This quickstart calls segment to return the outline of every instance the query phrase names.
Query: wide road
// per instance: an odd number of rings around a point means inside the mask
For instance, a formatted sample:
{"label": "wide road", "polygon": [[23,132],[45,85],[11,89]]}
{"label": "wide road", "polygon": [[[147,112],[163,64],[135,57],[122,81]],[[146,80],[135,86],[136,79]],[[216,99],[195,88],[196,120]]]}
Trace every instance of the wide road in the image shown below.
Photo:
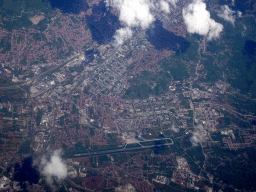
{"label": "wide road", "polygon": [[[164,147],[169,146],[174,144],[173,141],[171,139],[167,139],[167,140],[171,140],[172,142],[170,143],[157,144],[155,145],[143,146],[127,148],[125,143],[125,146],[121,148],[108,150],[96,151],[89,152],[85,153],[74,154],[74,156],[69,158],[77,157],[94,156],[102,155],[107,154],[116,153],[120,153],[134,151],[147,149],[159,147]],[[141,143],[143,143],[142,141]]]}

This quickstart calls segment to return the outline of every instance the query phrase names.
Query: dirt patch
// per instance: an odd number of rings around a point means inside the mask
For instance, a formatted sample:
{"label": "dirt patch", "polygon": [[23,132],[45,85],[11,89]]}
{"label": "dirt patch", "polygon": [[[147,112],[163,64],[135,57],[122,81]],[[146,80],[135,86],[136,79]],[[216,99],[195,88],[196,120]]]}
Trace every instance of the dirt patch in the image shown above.
{"label": "dirt patch", "polygon": [[34,25],[36,25],[42,20],[46,17],[43,16],[36,15],[32,17],[29,19]]}

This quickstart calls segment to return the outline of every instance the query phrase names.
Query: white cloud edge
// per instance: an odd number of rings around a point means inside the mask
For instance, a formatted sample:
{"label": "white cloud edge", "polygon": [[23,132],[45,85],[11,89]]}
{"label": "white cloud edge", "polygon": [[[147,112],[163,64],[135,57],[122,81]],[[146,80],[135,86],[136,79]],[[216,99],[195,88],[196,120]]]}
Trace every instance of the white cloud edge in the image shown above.
{"label": "white cloud edge", "polygon": [[161,0],[160,3],[154,4],[152,0],[105,0],[105,2],[106,6],[110,6],[118,9],[119,11],[119,19],[124,28],[117,30],[115,35],[114,36],[115,40],[114,45],[117,46],[122,45],[126,37],[131,38],[132,36],[132,29],[135,28],[147,29],[155,20],[154,16],[151,12],[151,10],[158,11],[162,11],[166,13],[170,13],[170,11],[169,2],[172,6],[176,7],[176,2],[177,4],[178,0]]}
{"label": "white cloud edge", "polygon": [[185,8],[183,8],[182,13],[184,22],[187,29],[188,33],[194,34],[195,33],[201,35],[206,36],[208,40],[216,39],[219,38],[220,34],[221,33],[223,29],[223,25],[215,21],[210,17],[210,13],[206,8],[206,4],[201,0],[195,0]]}
{"label": "white cloud edge", "polygon": [[224,19],[224,20],[229,22],[232,23],[233,26],[235,22],[235,11],[232,10],[226,5],[222,6],[221,5],[221,10],[219,11],[217,15],[221,18]]}
{"label": "white cloud edge", "polygon": [[64,164],[60,156],[61,150],[55,150],[52,155],[50,159],[50,161],[47,161],[45,157],[43,159],[42,157],[41,163],[43,167],[42,173],[46,178],[47,182],[50,184],[52,184],[52,178],[55,177],[60,181],[66,178],[67,174],[67,168],[66,164]]}

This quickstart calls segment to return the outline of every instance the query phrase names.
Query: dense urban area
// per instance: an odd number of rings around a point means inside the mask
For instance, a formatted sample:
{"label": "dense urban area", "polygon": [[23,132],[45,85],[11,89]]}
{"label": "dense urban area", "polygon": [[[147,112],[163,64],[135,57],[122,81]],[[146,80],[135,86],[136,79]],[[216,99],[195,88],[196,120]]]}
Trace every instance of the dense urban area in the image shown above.
{"label": "dense urban area", "polygon": [[[252,1],[226,0],[209,0],[205,2],[213,18],[224,25],[224,29],[219,38],[211,41],[205,36],[194,34],[188,34],[182,16],[182,10],[194,1],[180,0],[170,7],[170,12],[151,10],[155,20],[149,28],[134,28],[132,37],[126,37],[120,46],[113,45],[113,34],[123,24],[118,21],[118,9],[106,6],[103,0],[76,1],[82,4],[78,12],[71,10],[65,11],[60,7],[55,8],[40,0],[30,1],[0,0],[0,164],[0,191],[74,191],[117,192],[192,191],[254,191],[256,175],[256,88],[256,38],[255,33],[256,17],[256,3]],[[221,5],[227,5],[242,14],[233,25],[217,17],[217,11]]]}

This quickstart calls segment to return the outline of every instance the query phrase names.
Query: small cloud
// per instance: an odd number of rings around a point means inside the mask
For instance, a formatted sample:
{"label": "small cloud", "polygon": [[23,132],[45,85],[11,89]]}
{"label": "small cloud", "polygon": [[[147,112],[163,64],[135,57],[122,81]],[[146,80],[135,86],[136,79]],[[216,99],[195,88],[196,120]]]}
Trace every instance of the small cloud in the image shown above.
{"label": "small cloud", "polygon": [[[109,6],[116,8],[119,12],[119,20],[120,20],[123,27],[123,28],[116,31],[116,35],[114,36],[115,40],[115,45],[121,45],[124,41],[124,37],[126,36],[131,37],[133,27],[134,28],[145,29],[149,28],[151,24],[155,21],[155,17],[154,16],[151,12],[151,10],[155,10],[153,11],[158,12],[164,11],[166,13],[170,13],[170,9],[169,4],[170,3],[175,7],[178,0],[162,0],[158,3],[154,3],[154,1],[152,0],[105,0],[106,5]],[[123,35],[123,34],[127,34],[128,35]]]}
{"label": "small cloud", "polygon": [[202,125],[200,124],[196,126],[196,130],[202,131],[204,129]]}
{"label": "small cloud", "polygon": [[107,0],[105,1],[108,6],[111,6],[117,8],[120,12],[119,20],[126,26],[131,28],[136,27],[140,27],[144,29],[148,28],[151,23],[155,20],[154,16],[150,13],[150,9],[153,8],[153,4],[148,0],[115,0],[109,1],[111,0]]}
{"label": "small cloud", "polygon": [[171,130],[175,132],[176,133],[180,132],[179,131],[179,129],[174,126],[174,123],[171,128]]}
{"label": "small cloud", "polygon": [[115,39],[115,45],[121,45],[124,41],[125,36],[127,36],[131,37],[132,35],[132,28],[138,28],[147,29],[155,20],[154,16],[151,14],[150,9],[153,9],[154,7],[150,0],[105,0],[106,5],[114,7],[118,9],[120,13],[119,14],[119,19],[124,27],[116,32]]}
{"label": "small cloud", "polygon": [[171,13],[170,12],[169,4],[165,1],[162,0],[160,3],[160,6],[161,10],[167,13]]}
{"label": "small cloud", "polygon": [[116,34],[114,36],[115,40],[114,45],[118,46],[119,45],[123,44],[124,40],[132,37],[132,30],[128,27],[124,28],[122,28],[116,31]]}
{"label": "small cloud", "polygon": [[223,29],[223,25],[214,21],[210,16],[210,12],[206,10],[206,4],[200,0],[194,0],[193,3],[189,4],[188,7],[184,8],[182,12],[184,21],[188,32],[193,34],[195,33],[201,35],[206,36],[208,40],[210,40],[218,38]]}
{"label": "small cloud", "polygon": [[194,147],[195,146],[196,146],[204,141],[205,141],[205,137],[204,134],[202,134],[204,130],[204,127],[200,124],[195,127],[195,132],[193,132],[193,134],[190,140],[191,140],[191,141]]}
{"label": "small cloud", "polygon": [[239,18],[242,17],[242,12],[241,11],[237,11],[237,14]]}
{"label": "small cloud", "polygon": [[[166,13],[170,13],[170,4],[175,7],[178,0],[160,0],[158,4],[153,0],[104,0],[106,6],[111,7],[109,6],[116,8],[119,12],[119,19],[123,27],[123,28],[116,31],[116,35],[114,36],[115,40],[114,46],[122,45],[125,36],[131,37],[132,31],[135,28],[142,29],[144,30],[149,28],[152,23],[156,20],[154,16],[151,12],[153,9],[153,11],[161,14],[161,10],[162,11]],[[124,34],[129,34],[127,35],[122,35]]]}
{"label": "small cloud", "polygon": [[178,0],[166,0],[169,2],[175,7],[176,7],[176,2],[177,4]]}
{"label": "small cloud", "polygon": [[195,146],[196,146],[204,141],[205,139],[203,135],[197,132],[194,132],[190,140],[191,140],[191,141],[194,147]]}
{"label": "small cloud", "polygon": [[234,26],[235,20],[235,11],[232,10],[226,5],[222,6],[221,5],[221,10],[219,11],[218,16],[226,21],[231,22]]}
{"label": "small cloud", "polygon": [[67,174],[67,166],[63,163],[61,158],[60,156],[60,152],[59,150],[55,150],[53,154],[50,159],[50,161],[47,161],[46,158],[43,158],[41,161],[42,166],[43,164],[43,170],[42,172],[44,176],[45,174],[48,183],[51,184],[52,184],[52,178],[55,177],[59,180],[57,181],[59,181],[66,178]]}

